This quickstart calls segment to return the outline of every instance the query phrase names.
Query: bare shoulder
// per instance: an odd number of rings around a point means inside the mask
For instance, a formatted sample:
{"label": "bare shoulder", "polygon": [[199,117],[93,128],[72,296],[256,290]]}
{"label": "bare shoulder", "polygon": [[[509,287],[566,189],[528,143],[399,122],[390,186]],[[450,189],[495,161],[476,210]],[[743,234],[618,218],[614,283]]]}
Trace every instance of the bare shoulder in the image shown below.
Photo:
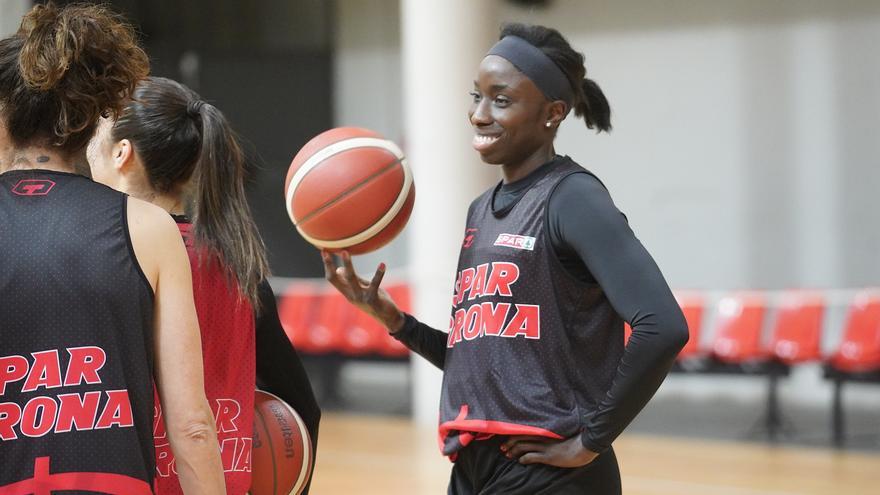
{"label": "bare shoulder", "polygon": [[164,209],[145,201],[128,196],[128,218],[130,228],[133,232],[136,228],[140,233],[155,235],[159,235],[171,233],[179,236],[179,232],[173,219]]}
{"label": "bare shoulder", "polygon": [[161,267],[181,253],[185,259],[185,251],[180,233],[173,218],[163,209],[150,203],[128,196],[127,218],[132,245],[137,260],[154,289],[155,289]]}

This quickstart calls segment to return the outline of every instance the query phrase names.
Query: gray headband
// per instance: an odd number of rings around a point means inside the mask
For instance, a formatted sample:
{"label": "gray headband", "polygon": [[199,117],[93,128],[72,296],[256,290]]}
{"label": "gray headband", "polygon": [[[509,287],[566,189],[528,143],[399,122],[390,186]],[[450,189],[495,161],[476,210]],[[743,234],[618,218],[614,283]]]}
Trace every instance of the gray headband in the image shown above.
{"label": "gray headband", "polygon": [[487,55],[493,55],[501,57],[507,60],[532,81],[550,101],[560,100],[565,101],[570,107],[574,99],[573,91],[570,82],[561,69],[545,54],[538,48],[521,38],[513,35],[508,35],[501,39],[488,51]]}

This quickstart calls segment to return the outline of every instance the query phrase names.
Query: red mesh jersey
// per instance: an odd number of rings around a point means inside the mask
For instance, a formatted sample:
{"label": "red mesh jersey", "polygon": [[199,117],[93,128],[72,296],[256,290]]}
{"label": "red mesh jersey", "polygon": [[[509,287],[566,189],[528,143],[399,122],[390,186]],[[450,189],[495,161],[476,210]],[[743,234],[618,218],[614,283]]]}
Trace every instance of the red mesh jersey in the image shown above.
{"label": "red mesh jersey", "polygon": [[[216,258],[198,257],[199,250],[192,245],[189,234],[192,224],[178,220],[178,226],[184,238],[192,267],[194,298],[201,332],[206,394],[214,414],[226,480],[228,495],[245,495],[250,488],[255,376],[255,322],[252,306],[246,298],[242,298],[236,285],[228,283],[223,268]],[[157,460],[157,494],[182,494],[175,470],[175,465],[157,400],[154,435]]]}

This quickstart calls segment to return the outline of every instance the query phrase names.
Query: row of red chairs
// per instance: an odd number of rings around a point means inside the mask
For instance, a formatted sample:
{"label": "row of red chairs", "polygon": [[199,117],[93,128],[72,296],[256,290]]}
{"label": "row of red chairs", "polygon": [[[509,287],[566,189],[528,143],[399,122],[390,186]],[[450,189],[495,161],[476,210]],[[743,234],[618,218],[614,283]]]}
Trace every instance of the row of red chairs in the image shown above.
{"label": "row of red chairs", "polygon": [[[697,372],[737,372],[766,375],[769,379],[765,425],[771,440],[783,426],[777,393],[778,381],[794,365],[811,362],[824,362],[826,377],[833,379],[835,383],[832,422],[834,444],[842,445],[844,441],[844,418],[841,387],[846,380],[880,381],[880,290],[864,290],[856,295],[849,305],[840,340],[831,353],[823,354],[822,347],[826,302],[821,292],[791,291],[783,294],[775,306],[775,319],[765,333],[765,323],[770,307],[767,295],[760,292],[741,292],[725,296],[712,308],[714,332],[705,339],[704,320],[708,313],[706,297],[696,292],[678,292],[676,296],[689,326],[690,339],[678,357],[678,370]],[[291,283],[279,296],[279,315],[286,333],[301,353],[312,356],[332,356],[332,367],[339,367],[339,358],[407,359],[408,349],[388,335],[384,327],[346,301],[344,297],[324,282],[299,280]],[[390,283],[385,288],[402,310],[410,312],[411,300],[409,287],[402,283]],[[337,373],[329,373],[331,382]]]}
{"label": "row of red chairs", "polygon": [[[849,307],[840,342],[831,356],[824,356],[821,348],[825,302],[821,293],[808,291],[791,291],[782,296],[769,337],[764,339],[764,323],[768,308],[767,296],[758,292],[743,292],[723,297],[716,306],[714,337],[708,346],[702,339],[706,304],[704,297],[697,293],[676,293],[689,327],[690,339],[679,355],[679,361],[710,357],[724,363],[734,364],[774,360],[789,365],[807,362],[825,361],[829,366],[842,372],[860,372],[880,370],[880,290],[866,290],[856,295]],[[290,284],[282,294],[279,303],[279,314],[285,330],[298,349],[307,354],[322,354],[336,352],[347,355],[376,354],[399,357],[407,355],[405,347],[387,335],[387,331],[370,317],[351,305],[338,292],[324,284],[306,281],[297,281]],[[408,286],[402,283],[388,284],[386,290],[404,311],[410,311],[410,295]]]}
{"label": "row of red chairs", "polygon": [[827,355],[822,352],[823,323],[826,306],[823,294],[811,291],[790,291],[783,294],[776,308],[776,317],[765,337],[765,321],[769,305],[765,294],[758,292],[743,292],[722,297],[715,309],[714,334],[709,345],[702,340],[705,309],[705,299],[697,293],[680,293],[676,295],[689,327],[690,339],[679,355],[679,362],[709,357],[723,363],[737,364],[774,361],[791,366],[799,363],[823,361],[835,370],[852,373],[880,370],[880,290],[865,290],[858,293],[850,302],[840,341],[833,352]]}
{"label": "row of red chairs", "polygon": [[845,442],[845,424],[842,397],[843,384],[848,381],[880,382],[880,289],[867,289],[857,293],[849,303],[839,340],[830,353],[824,353],[822,348],[826,303],[823,294],[813,291],[789,291],[783,294],[775,307],[775,319],[765,333],[765,322],[769,306],[766,294],[759,292],[741,292],[723,297],[714,308],[714,333],[709,339],[704,339],[705,298],[697,293],[680,293],[676,295],[689,326],[690,339],[679,355],[676,369],[684,371],[758,374],[768,376],[769,383],[763,428],[772,440],[784,426],[778,395],[778,380],[789,373],[790,367],[803,363],[823,363],[826,378],[835,381],[831,415],[833,444],[841,447]]}
{"label": "row of red chairs", "polygon": [[[279,296],[278,307],[280,320],[287,335],[301,353],[313,355],[339,354],[352,357],[373,356],[392,358],[402,358],[408,355],[407,348],[388,335],[387,330],[370,316],[356,308],[334,289],[325,283],[304,281],[294,281]],[[384,288],[403,311],[410,311],[410,289],[405,285],[391,283]]]}

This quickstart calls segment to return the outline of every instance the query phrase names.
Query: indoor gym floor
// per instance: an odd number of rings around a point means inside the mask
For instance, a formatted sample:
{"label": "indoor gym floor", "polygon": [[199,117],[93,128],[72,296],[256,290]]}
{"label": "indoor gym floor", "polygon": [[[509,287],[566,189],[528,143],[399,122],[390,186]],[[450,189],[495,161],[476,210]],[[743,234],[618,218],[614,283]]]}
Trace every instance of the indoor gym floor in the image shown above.
{"label": "indoor gym floor", "polygon": [[[880,494],[880,454],[849,452],[822,448],[769,446],[765,444],[655,436],[633,433],[622,436],[615,444],[622,472],[625,495],[870,495]],[[434,429],[417,427],[407,419],[384,416],[373,416],[326,413],[322,420],[318,461],[311,492],[317,495],[344,495],[363,494],[402,495],[445,494],[450,465],[439,453]]]}

